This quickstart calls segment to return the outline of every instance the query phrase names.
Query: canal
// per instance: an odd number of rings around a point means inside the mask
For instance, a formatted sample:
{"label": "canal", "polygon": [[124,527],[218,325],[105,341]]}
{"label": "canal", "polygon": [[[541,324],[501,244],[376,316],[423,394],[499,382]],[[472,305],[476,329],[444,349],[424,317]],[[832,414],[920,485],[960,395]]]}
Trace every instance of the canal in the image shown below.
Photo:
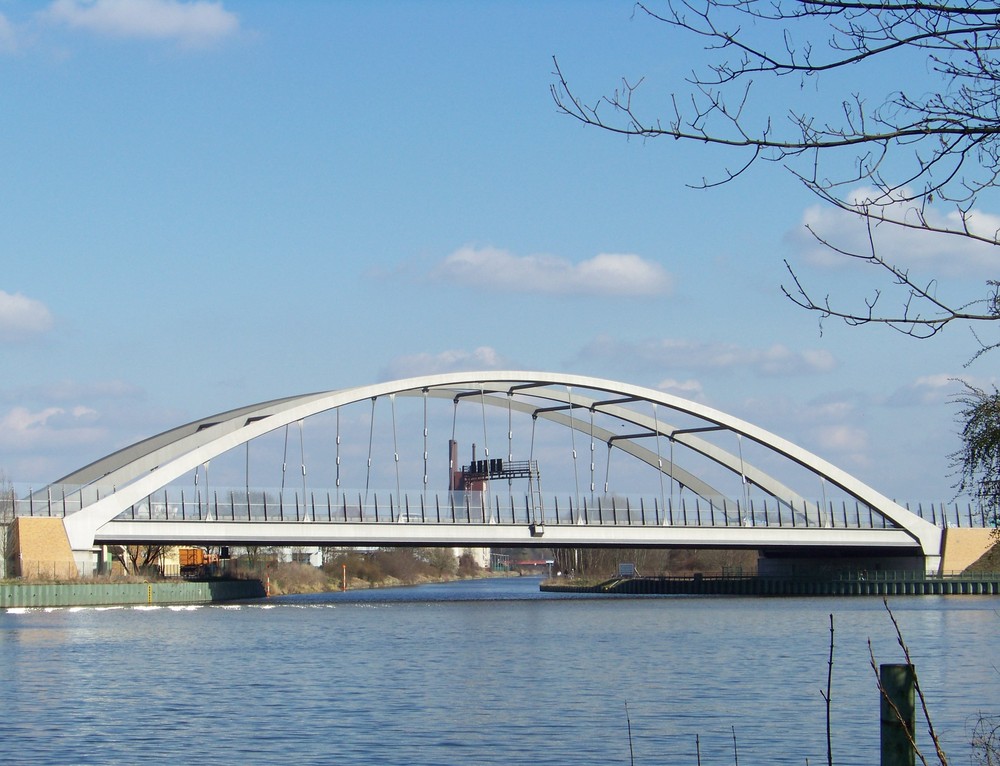
{"label": "canal", "polygon": [[[831,611],[834,615],[833,748],[838,765],[878,763],[878,699],[868,655],[869,638],[878,663],[902,661],[890,621],[879,598],[613,597],[540,593],[534,578],[512,578],[384,590],[283,597],[260,602],[192,607],[78,608],[0,611],[0,762],[43,764],[225,763],[370,764],[530,764],[538,766],[573,764],[697,764],[744,764],[821,764],[826,762],[824,702]],[[933,716],[953,763],[968,763],[970,732],[980,713],[1000,715],[1000,596],[902,597],[890,602],[910,646]],[[922,727],[917,741],[930,745]]]}

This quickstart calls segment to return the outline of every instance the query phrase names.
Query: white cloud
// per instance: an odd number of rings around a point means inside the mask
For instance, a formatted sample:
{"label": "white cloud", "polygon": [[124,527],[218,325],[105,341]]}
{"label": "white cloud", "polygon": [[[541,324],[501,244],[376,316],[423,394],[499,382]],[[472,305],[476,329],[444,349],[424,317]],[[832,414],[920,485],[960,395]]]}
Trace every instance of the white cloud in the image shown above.
{"label": "white cloud", "polygon": [[599,254],[578,264],[554,255],[517,256],[505,250],[494,248],[476,248],[468,246],[459,249],[445,258],[434,271],[436,278],[465,285],[509,291],[554,294],[569,294],[650,296],[668,294],[672,287],[672,279],[669,273],[659,265],[634,254]]}
{"label": "white cloud", "polygon": [[508,363],[492,347],[482,346],[471,351],[461,350],[450,350],[435,354],[425,353],[403,356],[392,361],[383,369],[381,377],[385,380],[392,380],[421,375],[460,371],[500,369],[509,369]]}
{"label": "white cloud", "polygon": [[866,425],[868,399],[855,392],[842,392],[804,403],[790,397],[767,397],[746,400],[739,409],[747,413],[748,419],[849,471],[868,469],[872,464],[870,435]]}
{"label": "white cloud", "polygon": [[[14,390],[11,395],[20,401],[27,400],[64,403],[82,400],[119,400],[129,398],[133,399],[142,395],[142,389],[134,384],[118,379],[114,379],[85,382],[66,379]],[[5,397],[0,393],[0,399]]]}
{"label": "white cloud", "polygon": [[890,393],[886,399],[886,405],[896,407],[908,407],[946,404],[963,389],[962,383],[954,375],[942,374],[923,376],[908,384],[901,387]]}
{"label": "white cloud", "polygon": [[221,3],[202,0],[183,2],[179,0],[55,0],[44,14],[48,20],[108,37],[175,40],[185,45],[201,46],[235,33],[239,27],[239,20],[236,15],[224,9]]}
{"label": "white cloud", "polygon": [[21,452],[28,450],[50,447],[60,449],[70,445],[92,444],[104,437],[104,429],[94,425],[97,414],[95,410],[82,406],[74,407],[69,410],[59,407],[47,407],[34,411],[18,406],[0,415],[0,446]]}
{"label": "white cloud", "polygon": [[700,381],[694,379],[690,379],[682,381],[671,378],[668,378],[661,381],[657,386],[658,389],[666,393],[692,401],[705,403],[706,399],[703,387]]}
{"label": "white cloud", "polygon": [[12,341],[21,340],[47,332],[53,326],[53,318],[48,308],[41,302],[27,297],[19,293],[10,294],[0,290],[0,341]]}
{"label": "white cloud", "polygon": [[704,371],[747,369],[762,377],[824,373],[833,370],[838,364],[829,351],[810,349],[795,351],[781,344],[773,344],[766,348],[746,348],[734,344],[710,343],[673,339],[651,340],[637,343],[621,341],[607,337],[602,337],[589,344],[581,354],[585,357],[598,357],[632,363],[638,362],[645,366]]}
{"label": "white cloud", "polygon": [[822,450],[852,456],[855,464],[859,462],[860,456],[866,453],[869,448],[869,440],[867,431],[861,427],[843,423],[824,425],[812,430],[817,443]]}
{"label": "white cloud", "polygon": [[[997,246],[978,242],[967,237],[938,234],[883,222],[874,227],[873,236],[878,254],[890,262],[947,277],[994,278],[999,255]],[[804,210],[800,227],[786,233],[785,241],[801,256],[814,266],[827,268],[840,267],[855,262],[819,242],[819,238],[842,250],[852,253],[865,254],[871,251],[868,230],[862,218],[830,205],[814,205]],[[938,228],[961,231],[963,223],[958,212],[929,205],[922,211],[929,225]],[[979,236],[994,238],[1000,233],[1000,216],[976,211],[967,219],[970,231]],[[893,220],[914,223],[917,219],[917,211],[912,203],[894,203],[879,208],[880,213]],[[876,196],[872,190],[861,188],[852,192],[851,201],[864,204]]]}
{"label": "white cloud", "polygon": [[14,53],[18,48],[18,38],[13,26],[6,16],[0,13],[0,53]]}

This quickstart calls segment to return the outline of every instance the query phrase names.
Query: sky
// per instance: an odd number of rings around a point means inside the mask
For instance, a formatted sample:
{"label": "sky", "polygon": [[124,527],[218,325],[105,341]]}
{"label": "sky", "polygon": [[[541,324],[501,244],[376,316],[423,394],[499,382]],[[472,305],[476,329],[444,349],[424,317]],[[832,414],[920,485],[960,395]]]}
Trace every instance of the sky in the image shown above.
{"label": "sky", "polygon": [[[761,164],[728,185],[695,188],[736,161],[721,150],[679,142],[629,140],[581,125],[558,111],[551,94],[555,56],[563,72],[589,101],[645,76],[643,109],[664,112],[695,61],[706,59],[698,44],[635,12],[631,2],[181,2],[177,0],[0,1],[0,470],[14,483],[42,485],[128,444],[193,419],[253,402],[434,372],[487,369],[541,370],[591,375],[667,391],[723,410],[793,441],[900,501],[948,501],[955,495],[948,455],[959,447],[954,398],[960,379],[991,387],[996,363],[989,355],[966,367],[977,346],[968,328],[951,328],[932,340],[916,341],[882,327],[850,328],[799,309],[781,294],[787,259],[820,291],[864,291],[868,275],[834,260],[807,235],[805,224],[851,238],[857,234],[778,164]],[[988,257],[946,244],[887,240],[953,294],[974,296],[991,274]],[[777,92],[763,103],[781,113],[788,108]],[[801,96],[822,103],[822,91]]]}

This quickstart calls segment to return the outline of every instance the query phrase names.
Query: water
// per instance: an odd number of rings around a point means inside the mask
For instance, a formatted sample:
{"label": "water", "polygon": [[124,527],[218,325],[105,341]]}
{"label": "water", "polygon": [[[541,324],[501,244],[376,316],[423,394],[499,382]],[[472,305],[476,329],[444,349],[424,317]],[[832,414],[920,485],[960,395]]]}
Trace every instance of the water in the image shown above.
{"label": "water", "polygon": [[[825,764],[825,690],[830,612],[835,614],[834,753],[837,764],[878,763],[878,699],[868,658],[869,636],[878,662],[901,662],[890,621],[878,599],[628,598],[541,594],[533,577],[384,590],[287,597],[260,603],[203,607],[18,610],[0,613],[0,762],[43,764],[225,763],[370,764],[595,764],[696,764],[696,736],[704,764],[745,764]],[[919,597],[892,603],[954,764],[968,762],[969,730],[979,712],[1000,713],[1000,651],[996,649],[1000,603],[997,597]]]}

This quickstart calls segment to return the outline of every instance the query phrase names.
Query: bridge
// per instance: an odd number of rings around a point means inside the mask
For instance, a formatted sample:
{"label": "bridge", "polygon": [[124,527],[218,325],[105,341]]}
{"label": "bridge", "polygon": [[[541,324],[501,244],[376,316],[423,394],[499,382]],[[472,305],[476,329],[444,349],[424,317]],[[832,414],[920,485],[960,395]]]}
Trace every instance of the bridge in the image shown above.
{"label": "bridge", "polygon": [[490,371],[431,375],[284,398],[234,409],[179,426],[110,454],[16,501],[18,515],[60,518],[79,566],[91,566],[102,544],[318,545],[722,547],[756,549],[775,557],[838,557],[867,563],[892,558],[892,568],[936,569],[942,552],[941,521],[925,519],[819,457],[758,426],[693,401],[622,382],[562,373]]}

